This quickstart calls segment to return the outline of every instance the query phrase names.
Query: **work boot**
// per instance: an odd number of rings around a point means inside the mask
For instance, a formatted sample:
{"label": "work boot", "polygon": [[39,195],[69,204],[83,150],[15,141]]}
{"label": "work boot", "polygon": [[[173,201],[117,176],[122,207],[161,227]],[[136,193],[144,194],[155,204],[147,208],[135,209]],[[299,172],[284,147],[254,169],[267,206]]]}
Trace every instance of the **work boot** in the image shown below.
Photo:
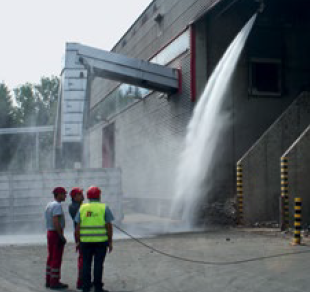
{"label": "work boot", "polygon": [[100,289],[95,289],[95,292],[108,292],[110,291],[103,288]]}
{"label": "work boot", "polygon": [[51,290],[58,290],[67,289],[68,287],[68,285],[60,282],[58,284],[51,286],[50,287]]}

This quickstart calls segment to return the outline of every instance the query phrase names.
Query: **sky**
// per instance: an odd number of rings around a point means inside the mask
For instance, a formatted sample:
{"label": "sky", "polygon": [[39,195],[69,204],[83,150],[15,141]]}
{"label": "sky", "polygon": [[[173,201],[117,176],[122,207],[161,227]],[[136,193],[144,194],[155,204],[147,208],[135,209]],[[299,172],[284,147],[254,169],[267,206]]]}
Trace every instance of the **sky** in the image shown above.
{"label": "sky", "polygon": [[147,0],[35,0],[0,0],[1,15],[0,20],[0,82],[4,82],[11,90],[27,82],[38,84],[41,77],[59,76],[61,71],[66,42],[76,42],[86,45],[110,51],[117,42],[152,1]]}

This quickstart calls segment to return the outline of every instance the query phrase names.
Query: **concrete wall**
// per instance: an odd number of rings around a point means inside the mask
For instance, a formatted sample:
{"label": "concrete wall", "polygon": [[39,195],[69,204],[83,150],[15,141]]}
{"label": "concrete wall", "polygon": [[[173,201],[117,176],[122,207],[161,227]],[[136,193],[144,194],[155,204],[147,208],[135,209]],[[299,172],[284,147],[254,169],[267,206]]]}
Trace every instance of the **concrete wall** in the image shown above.
{"label": "concrete wall", "polygon": [[303,93],[293,103],[277,120],[238,162],[242,165],[243,173],[244,216],[245,222],[252,223],[259,221],[278,220],[279,216],[280,181],[279,168],[280,162],[280,158],[286,149],[294,142],[310,123],[310,93]]}
{"label": "concrete wall", "polygon": [[[6,229],[13,232],[16,230],[25,230],[33,232],[43,231],[45,227],[44,212],[47,203],[53,200],[52,189],[57,186],[64,186],[69,192],[72,187],[81,187],[86,191],[91,185],[95,185],[101,188],[102,192],[102,201],[106,202],[110,207],[117,220],[121,220],[123,215],[122,206],[122,197],[121,174],[119,169],[91,169],[87,170],[50,171],[35,173],[0,173],[0,230]],[[66,201],[62,204],[66,217],[67,228],[72,228],[72,221],[68,213],[68,206],[71,201],[69,194]]]}
{"label": "concrete wall", "polygon": [[310,190],[310,182],[309,178],[310,170],[310,125],[283,155],[283,157],[288,157],[288,173],[289,181],[288,179],[289,193],[290,224],[292,228],[294,225],[294,198],[298,197],[302,199],[302,224],[306,226],[310,226],[310,198],[309,194]]}
{"label": "concrete wall", "polygon": [[101,168],[102,166],[102,126],[101,128],[100,126],[95,129],[91,129],[93,130],[89,132],[89,146],[93,150],[89,152],[88,162],[90,167],[93,168]]}

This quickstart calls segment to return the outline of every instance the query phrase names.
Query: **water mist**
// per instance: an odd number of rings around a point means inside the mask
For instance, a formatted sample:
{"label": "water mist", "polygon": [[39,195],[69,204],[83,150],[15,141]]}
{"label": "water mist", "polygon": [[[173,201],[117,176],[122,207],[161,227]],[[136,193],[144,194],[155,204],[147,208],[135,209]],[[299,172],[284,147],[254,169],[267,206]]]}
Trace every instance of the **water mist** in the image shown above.
{"label": "water mist", "polygon": [[189,226],[193,226],[197,215],[197,206],[201,203],[201,199],[206,199],[210,193],[211,185],[211,177],[215,166],[218,153],[217,149],[220,145],[224,132],[229,122],[229,113],[224,110],[225,96],[239,58],[257,15],[255,14],[248,22],[239,33],[228,48],[213,72],[196,106],[188,126],[183,153],[181,155],[175,183],[175,195],[172,207],[172,217],[179,217],[181,213],[182,221]]}

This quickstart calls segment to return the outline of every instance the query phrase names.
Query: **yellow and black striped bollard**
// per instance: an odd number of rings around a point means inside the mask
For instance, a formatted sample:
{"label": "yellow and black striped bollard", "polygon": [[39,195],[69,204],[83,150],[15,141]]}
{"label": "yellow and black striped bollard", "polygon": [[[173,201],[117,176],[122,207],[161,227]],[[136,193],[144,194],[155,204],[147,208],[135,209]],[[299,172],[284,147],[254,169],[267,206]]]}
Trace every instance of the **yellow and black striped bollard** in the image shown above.
{"label": "yellow and black striped bollard", "polygon": [[238,224],[242,224],[244,223],[243,210],[243,183],[242,170],[242,166],[241,164],[237,164],[237,170],[236,174],[237,184],[237,195],[238,213]]}
{"label": "yellow and black striped bollard", "polygon": [[301,224],[302,218],[301,214],[302,210],[302,199],[300,198],[295,198],[294,215],[294,232],[293,245],[300,245],[301,243]]}
{"label": "yellow and black striped bollard", "polygon": [[288,158],[286,157],[281,157],[281,196],[283,204],[282,207],[283,209],[281,210],[282,216],[282,225],[281,229],[286,230],[289,228],[289,203],[288,184]]}

